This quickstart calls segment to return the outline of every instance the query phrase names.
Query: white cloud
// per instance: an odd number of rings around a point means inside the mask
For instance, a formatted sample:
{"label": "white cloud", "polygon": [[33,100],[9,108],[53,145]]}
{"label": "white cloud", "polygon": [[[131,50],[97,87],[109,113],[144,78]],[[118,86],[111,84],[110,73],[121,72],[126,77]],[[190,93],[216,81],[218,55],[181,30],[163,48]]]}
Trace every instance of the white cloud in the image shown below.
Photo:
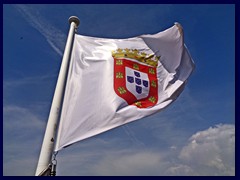
{"label": "white cloud", "polygon": [[[200,131],[191,136],[185,146],[182,144],[175,145],[175,141],[168,142],[173,144],[167,148],[160,149],[153,146],[139,145],[140,140],[133,137],[134,146],[126,146],[126,144],[118,144],[123,139],[113,138],[102,138],[103,136],[89,139],[64,150],[59,152],[57,158],[58,162],[57,171],[57,175],[134,175],[143,176],[147,175],[154,176],[180,176],[209,175],[235,175],[235,129],[234,125],[229,125],[228,124],[215,126],[203,131]],[[3,109],[4,125],[3,170],[3,175],[33,175],[35,170],[45,127],[45,124],[38,115],[32,113],[30,109],[23,108],[16,106],[5,106]],[[134,133],[125,128],[126,133]],[[135,135],[125,137],[128,139]]]}
{"label": "white cloud", "polygon": [[63,47],[64,49],[66,39],[66,35],[63,33],[58,29],[51,24],[41,16],[40,12],[38,11],[36,7],[31,7],[33,6],[20,4],[18,5],[14,5],[16,8],[24,18],[29,24],[43,35],[46,39],[49,44],[55,51],[55,52],[61,56],[62,56],[63,52]]}
{"label": "white cloud", "polygon": [[190,166],[189,166],[182,164],[171,164],[171,166],[167,168],[164,174],[168,176],[195,176],[197,175]]}
{"label": "white cloud", "polygon": [[235,153],[235,129],[234,125],[217,125],[216,127],[208,129],[204,131],[200,131],[190,137],[188,145],[180,147],[171,146],[169,151],[163,150],[161,151],[148,147],[141,149],[135,149],[130,147],[127,149],[121,149],[118,147],[108,149],[108,146],[114,146],[113,142],[108,142],[109,144],[104,147],[99,141],[97,144],[97,150],[95,146],[96,141],[92,141],[92,146],[91,151],[84,151],[77,148],[68,155],[64,153],[62,157],[60,151],[59,158],[61,159],[59,162],[59,175],[113,175],[120,176],[118,175],[157,176],[192,176],[215,175],[220,176],[224,175],[229,176],[235,175],[235,159],[234,161]]}
{"label": "white cloud", "polygon": [[192,167],[192,169],[200,175],[235,175],[235,127],[232,125],[218,125],[213,128],[211,127],[205,131],[201,131],[193,135],[190,139],[190,143],[184,147],[180,153],[179,158],[182,162]]}

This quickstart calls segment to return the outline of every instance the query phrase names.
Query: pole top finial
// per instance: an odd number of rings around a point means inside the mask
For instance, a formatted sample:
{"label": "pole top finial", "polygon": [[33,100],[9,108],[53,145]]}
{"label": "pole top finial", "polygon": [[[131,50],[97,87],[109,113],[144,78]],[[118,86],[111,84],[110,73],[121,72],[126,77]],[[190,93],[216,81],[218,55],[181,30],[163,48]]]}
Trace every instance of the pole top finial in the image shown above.
{"label": "pole top finial", "polygon": [[76,25],[76,28],[79,26],[80,22],[79,18],[76,16],[71,16],[69,19],[69,20],[70,25],[73,21]]}

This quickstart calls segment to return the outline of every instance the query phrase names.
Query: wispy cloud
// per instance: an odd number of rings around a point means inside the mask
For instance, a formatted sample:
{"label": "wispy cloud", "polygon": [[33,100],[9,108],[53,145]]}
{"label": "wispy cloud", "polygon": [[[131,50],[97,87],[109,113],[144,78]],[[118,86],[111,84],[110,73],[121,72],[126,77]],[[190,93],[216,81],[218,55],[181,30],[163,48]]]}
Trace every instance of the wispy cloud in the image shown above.
{"label": "wispy cloud", "polygon": [[115,176],[122,175],[160,175],[160,171],[159,170],[162,165],[165,163],[161,163],[162,161],[161,155],[156,152],[140,152],[142,151],[134,153],[135,152],[126,152],[121,154],[117,153],[111,153],[111,155],[105,158],[95,165],[93,166],[94,172],[98,175],[111,175]]}
{"label": "wispy cloud", "polygon": [[39,84],[39,82],[43,82],[52,78],[56,78],[57,75],[45,75],[41,76],[29,77],[22,78],[11,80],[4,80],[3,83],[3,87],[7,89],[8,88],[14,88],[25,85],[34,84]]}
{"label": "wispy cloud", "polygon": [[50,22],[43,18],[43,17],[37,9],[32,7],[33,6],[20,4],[18,5],[14,5],[14,6],[20,13],[27,22],[40,33],[43,35],[49,44],[54,50],[55,52],[61,56],[62,56],[65,43],[66,39],[66,35],[50,23]]}
{"label": "wispy cloud", "polygon": [[42,128],[43,123],[38,116],[34,114],[30,111],[28,109],[16,106],[7,106],[3,107],[4,120],[3,125],[4,123],[4,130],[18,129],[18,128],[22,130],[25,129],[25,130],[29,130],[29,128],[36,129],[34,130],[38,129],[38,130]]}
{"label": "wispy cloud", "polygon": [[[169,139],[171,146],[161,149],[154,146],[143,145],[139,144],[140,140],[135,137],[134,132],[128,127],[119,131],[127,131],[126,138],[130,138],[128,142],[132,141],[133,145],[126,147],[126,141],[117,136],[110,138],[103,135],[93,138],[84,141],[64,150],[60,151],[57,158],[58,162],[57,175],[138,175],[168,175],[224,175],[235,175],[235,126],[228,124],[221,124],[196,133],[189,138],[188,142],[183,142],[177,145],[174,140]],[[45,124],[40,116],[31,112],[31,110],[16,106],[6,106],[3,108],[4,120],[4,137],[3,158],[4,156],[3,171],[4,175],[33,175],[35,170],[42,139],[38,134],[43,134]]]}
{"label": "wispy cloud", "polygon": [[[235,153],[235,129],[234,125],[218,125],[215,127],[202,131],[196,133],[190,137],[189,142],[184,142],[187,144],[172,148],[171,146],[168,151],[152,149],[151,147],[143,149],[125,148],[124,149],[118,148],[109,148],[101,146],[100,141],[96,147],[100,147],[97,150],[85,151],[78,149],[68,154],[59,154],[59,175],[115,175],[150,175],[165,176],[184,175],[191,176],[196,175],[200,176],[209,175],[228,175],[232,176],[235,175],[235,159],[234,161]],[[96,140],[91,146],[95,146]],[[113,142],[108,142],[109,146]],[[68,168],[72,170],[70,174]]]}
{"label": "wispy cloud", "polygon": [[33,175],[35,170],[36,165],[39,151],[42,139],[38,134],[43,134],[45,124],[41,118],[36,114],[34,114],[28,109],[16,106],[4,106],[3,109],[3,141],[3,175]]}
{"label": "wispy cloud", "polygon": [[[39,157],[31,155],[26,156],[27,155],[23,156],[16,157],[10,160],[8,159],[5,163],[4,161],[3,171],[3,175],[6,176],[33,176],[35,172],[36,165],[37,159]],[[19,150],[21,150],[20,148]]]}
{"label": "wispy cloud", "polygon": [[[36,95],[40,96],[40,94],[45,92],[46,87],[54,87],[55,80],[57,76],[57,74],[53,75],[45,75],[29,77],[18,78],[6,80],[3,80],[3,103],[5,107],[9,105],[13,106],[13,104],[23,104],[22,102],[26,102],[28,101],[28,97],[34,92],[36,92]],[[41,107],[44,102],[45,105],[50,103],[51,102],[40,101],[42,102],[27,102],[31,104],[31,107],[36,106],[36,104],[40,104]],[[39,109],[42,107],[37,108],[43,112],[44,112],[43,109]],[[38,89],[43,89],[40,93]],[[19,101],[22,99],[23,101]]]}

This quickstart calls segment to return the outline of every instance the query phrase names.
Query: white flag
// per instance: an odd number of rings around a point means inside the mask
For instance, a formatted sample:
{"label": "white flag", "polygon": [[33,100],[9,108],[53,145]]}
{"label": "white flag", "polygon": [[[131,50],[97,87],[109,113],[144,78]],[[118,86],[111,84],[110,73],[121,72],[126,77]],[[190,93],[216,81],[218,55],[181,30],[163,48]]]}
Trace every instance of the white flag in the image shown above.
{"label": "white flag", "polygon": [[154,35],[144,35],[137,37],[125,39],[112,39],[89,37],[79,35],[75,35],[71,59],[62,110],[55,149],[57,151],[71,144],[106,131],[119,126],[155,113],[163,109],[177,98],[183,90],[187,79],[193,70],[194,66],[193,62],[184,44],[182,27],[178,24],[176,24],[170,28]]}

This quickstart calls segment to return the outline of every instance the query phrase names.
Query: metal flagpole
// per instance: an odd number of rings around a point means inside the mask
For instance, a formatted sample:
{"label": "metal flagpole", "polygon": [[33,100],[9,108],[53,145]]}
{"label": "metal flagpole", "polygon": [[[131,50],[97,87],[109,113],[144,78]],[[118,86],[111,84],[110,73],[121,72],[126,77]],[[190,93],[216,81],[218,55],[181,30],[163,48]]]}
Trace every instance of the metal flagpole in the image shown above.
{"label": "metal flagpole", "polygon": [[71,16],[69,19],[70,27],[68,36],[62,61],[61,67],[59,73],[58,78],[52,103],[49,116],[43,141],[39,158],[38,164],[36,169],[35,176],[41,175],[43,171],[49,167],[53,153],[54,144],[56,133],[58,123],[60,115],[63,98],[65,87],[68,69],[69,63],[69,59],[71,54],[71,50],[73,42],[73,38],[75,33],[75,31],[78,26],[80,22],[77,16]]}

